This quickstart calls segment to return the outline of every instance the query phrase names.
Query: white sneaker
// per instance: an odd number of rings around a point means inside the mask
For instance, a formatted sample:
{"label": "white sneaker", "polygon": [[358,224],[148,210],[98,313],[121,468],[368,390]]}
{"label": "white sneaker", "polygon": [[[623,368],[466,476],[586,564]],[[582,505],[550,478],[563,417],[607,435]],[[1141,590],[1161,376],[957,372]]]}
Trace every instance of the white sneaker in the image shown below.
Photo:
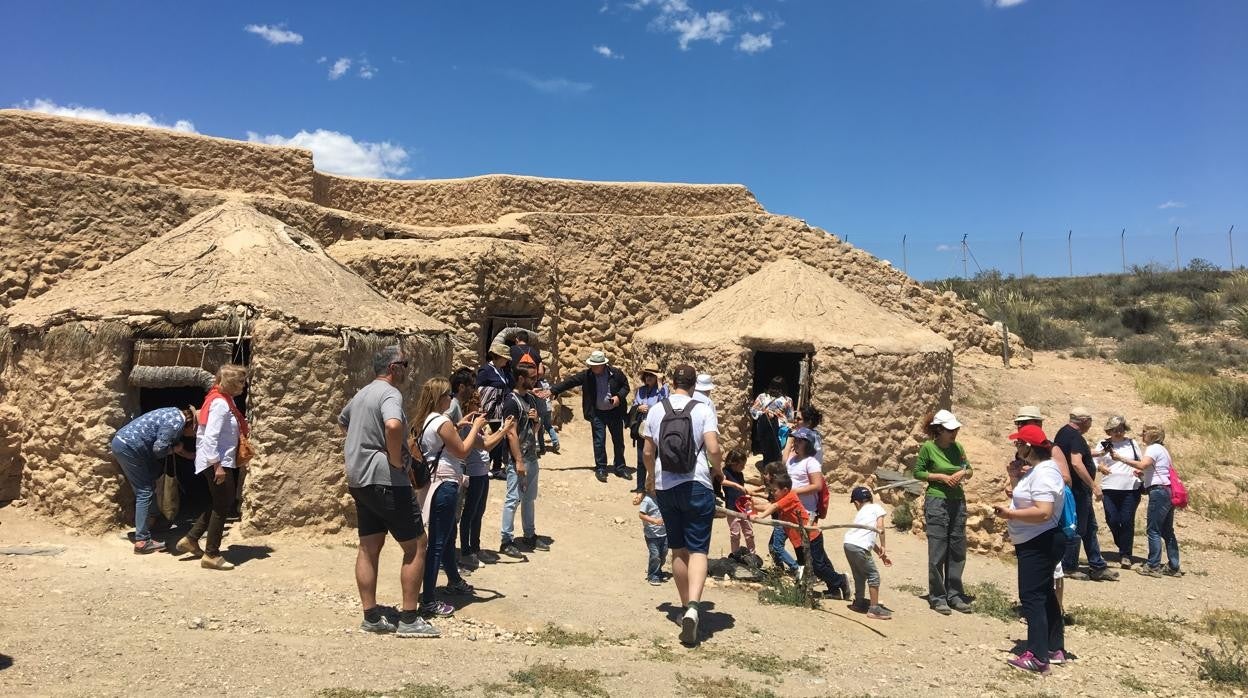
{"label": "white sneaker", "polygon": [[682,644],[689,646],[696,645],[698,640],[698,628],[699,620],[698,611],[691,607],[686,610],[681,622],[681,629],[679,640]]}
{"label": "white sneaker", "polygon": [[800,584],[803,578],[805,570],[805,566],[799,566],[796,571],[795,580]]}

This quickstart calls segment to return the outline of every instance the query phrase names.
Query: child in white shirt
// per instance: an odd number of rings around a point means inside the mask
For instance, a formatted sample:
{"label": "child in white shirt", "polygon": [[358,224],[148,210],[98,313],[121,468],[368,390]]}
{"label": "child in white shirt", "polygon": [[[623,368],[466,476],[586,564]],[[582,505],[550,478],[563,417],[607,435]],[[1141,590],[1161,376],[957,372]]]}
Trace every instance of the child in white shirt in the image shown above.
{"label": "child in white shirt", "polygon": [[[884,548],[885,519],[886,511],[879,505],[874,503],[871,490],[862,486],[854,488],[851,494],[851,502],[857,510],[853,523],[862,526],[869,526],[872,530],[861,528],[849,528],[844,537],[844,550],[854,578],[855,596],[850,608],[857,612],[865,612],[869,618],[880,620],[890,620],[893,612],[879,604],[880,576],[872,558],[872,551],[877,552],[885,566],[892,566]],[[864,596],[864,586],[869,589],[869,602]]]}

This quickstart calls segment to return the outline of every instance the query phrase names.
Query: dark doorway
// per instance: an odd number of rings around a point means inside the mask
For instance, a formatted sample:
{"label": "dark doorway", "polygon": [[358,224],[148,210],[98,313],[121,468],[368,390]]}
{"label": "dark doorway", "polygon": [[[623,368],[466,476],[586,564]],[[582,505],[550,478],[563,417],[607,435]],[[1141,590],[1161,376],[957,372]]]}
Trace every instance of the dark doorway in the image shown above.
{"label": "dark doorway", "polygon": [[[210,504],[210,499],[206,482],[201,478],[195,476],[194,462],[171,454],[181,494],[178,519],[196,515]],[[145,388],[139,390],[140,410],[141,414],[163,408],[193,406],[198,409],[202,404],[207,392],[198,387],[185,386],[168,388]],[[190,451],[195,448],[195,438],[183,438],[183,446]]]}
{"label": "dark doorway", "polygon": [[[808,355],[804,353],[756,351],[753,360],[753,383],[750,398],[751,402],[760,394],[767,391],[769,385],[775,377],[780,377],[784,382],[784,394],[792,398],[795,406],[801,406],[806,398],[805,384],[808,373],[804,370],[808,361]],[[769,454],[771,450],[760,443],[759,429],[752,428],[751,433],[751,450],[755,453]],[[771,430],[765,430],[769,435]]]}
{"label": "dark doorway", "polygon": [[[518,327],[532,331],[536,336],[542,318],[530,315],[490,315],[483,326],[484,331],[481,342],[480,355],[482,365],[488,360],[489,346],[494,337],[503,330],[509,327]],[[540,349],[541,343],[531,342]]]}

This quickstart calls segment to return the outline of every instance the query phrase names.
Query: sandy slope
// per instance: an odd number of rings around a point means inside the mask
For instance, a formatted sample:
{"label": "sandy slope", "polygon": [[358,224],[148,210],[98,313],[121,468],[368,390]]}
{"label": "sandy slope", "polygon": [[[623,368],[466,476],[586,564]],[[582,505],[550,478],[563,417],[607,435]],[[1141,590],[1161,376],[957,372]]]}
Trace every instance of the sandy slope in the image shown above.
{"label": "sandy slope", "polygon": [[[1014,674],[1002,663],[1026,627],[981,616],[942,617],[927,610],[924,600],[895,589],[901,583],[925,585],[925,543],[913,534],[888,534],[895,567],[884,570],[884,601],[897,612],[890,623],[873,622],[830,601],[819,611],[759,605],[752,590],[720,585],[708,590],[710,638],[696,651],[675,645],[676,628],[665,609],[676,603],[675,589],[644,584],[645,551],[625,481],[614,478],[605,486],[592,479],[587,430],[577,423],[565,429],[565,451],[543,462],[538,530],[555,538],[552,552],[535,554],[529,563],[488,566],[471,577],[481,597],[441,626],[448,637],[429,643],[354,633],[359,616],[351,570],[355,551],[349,538],[227,537],[233,554],[250,556],[232,573],[215,573],[167,555],[136,557],[116,533],[96,538],[72,534],[10,506],[0,511],[0,546],[27,542],[66,545],[61,556],[0,556],[0,652],[12,657],[12,666],[0,670],[0,694],[301,695],[337,685],[384,690],[409,682],[437,682],[479,693],[484,682],[505,681],[509,672],[541,661],[602,670],[602,687],[611,695],[677,695],[677,676],[732,676],[785,696],[950,694],[983,695],[1046,692],[1064,695],[1118,695],[1131,693],[1119,680],[1133,676],[1165,695],[1196,695],[1209,690],[1195,681],[1191,645],[1207,642],[1190,623],[1182,645],[1131,639],[1069,628],[1067,644],[1081,659],[1044,680]],[[962,390],[968,452],[988,471],[1003,453],[1000,423],[1019,402],[1086,402],[1099,414],[1111,404],[1100,396],[1105,386],[1128,414],[1165,415],[1139,404],[1127,379],[1110,365],[1040,355],[1033,369],[1007,372],[984,366],[973,367],[975,385]],[[1069,583],[1066,602],[1194,619],[1208,607],[1248,608],[1242,580],[1248,561],[1229,552],[1184,550],[1187,578],[1150,580],[1128,572],[1119,583]],[[742,651],[811,658],[809,668],[771,677],[734,666]],[[547,647],[525,633],[551,622],[602,635],[591,647]],[[976,556],[968,563],[967,582],[991,581],[1012,590],[1014,569],[1010,561]],[[1179,520],[1179,540],[1226,541],[1244,534],[1184,513]],[[383,558],[382,603],[397,603],[397,553],[391,545]],[[490,541],[497,532],[502,487],[494,487],[486,522]],[[844,570],[839,534],[828,540],[833,561]],[[717,521],[715,548],[727,552],[727,528]],[[851,508],[837,497],[832,518],[848,520]],[[966,385],[969,368],[962,367],[958,383]]]}

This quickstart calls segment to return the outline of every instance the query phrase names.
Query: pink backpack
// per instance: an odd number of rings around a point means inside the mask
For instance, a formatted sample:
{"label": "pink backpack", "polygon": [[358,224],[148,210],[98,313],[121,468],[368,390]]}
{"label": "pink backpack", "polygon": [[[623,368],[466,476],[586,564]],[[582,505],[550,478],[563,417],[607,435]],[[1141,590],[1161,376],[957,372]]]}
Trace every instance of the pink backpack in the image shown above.
{"label": "pink backpack", "polygon": [[1170,474],[1171,502],[1174,507],[1182,509],[1188,507],[1188,492],[1172,463],[1170,470]]}

